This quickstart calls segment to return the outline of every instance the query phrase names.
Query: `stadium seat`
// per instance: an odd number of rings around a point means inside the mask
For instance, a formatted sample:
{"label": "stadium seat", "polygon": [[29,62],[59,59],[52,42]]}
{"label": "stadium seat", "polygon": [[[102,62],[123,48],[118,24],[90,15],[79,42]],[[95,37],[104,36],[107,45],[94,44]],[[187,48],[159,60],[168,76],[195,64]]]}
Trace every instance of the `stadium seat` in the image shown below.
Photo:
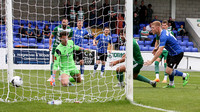
{"label": "stadium seat", "polygon": [[112,34],[111,37],[114,38],[118,38],[119,35],[117,34]]}
{"label": "stadium seat", "polygon": [[36,43],[36,39],[34,38],[29,38],[28,40],[29,42],[27,43]]}
{"label": "stadium seat", "polygon": [[142,51],[142,50],[144,46],[145,45],[139,45],[140,50]]}
{"label": "stadium seat", "polygon": [[179,44],[183,41],[181,40],[177,40]]}
{"label": "stadium seat", "polygon": [[193,52],[198,52],[198,49],[197,48],[193,48],[192,51]]}
{"label": "stadium seat", "polygon": [[83,44],[88,44],[88,39],[83,39]]}
{"label": "stadium seat", "polygon": [[32,47],[35,48],[37,47],[37,44],[34,43],[30,43],[28,46],[32,48]]}
{"label": "stadium seat", "polygon": [[184,40],[182,41],[188,43],[190,41],[186,40]]}
{"label": "stadium seat", "polygon": [[4,43],[0,43],[0,48],[6,48],[6,44]]}
{"label": "stadium seat", "polygon": [[150,47],[146,46],[142,48],[142,51],[148,51],[150,49],[148,48]]}
{"label": "stadium seat", "polygon": [[175,30],[171,31],[173,32],[175,37],[176,37],[178,32]]}
{"label": "stadium seat", "polygon": [[181,21],[177,24],[185,26],[185,22],[183,21]]}
{"label": "stadium seat", "polygon": [[16,48],[16,46],[20,46],[22,45],[18,42],[14,42],[16,43],[13,43],[13,47]]}
{"label": "stadium seat", "polygon": [[97,21],[97,25],[98,25],[102,24],[103,20],[99,18]]}
{"label": "stadium seat", "polygon": [[182,50],[184,51],[186,47],[187,46],[181,46]]}
{"label": "stadium seat", "polygon": [[43,39],[44,44],[45,43],[49,43],[49,39]]}
{"label": "stadium seat", "polygon": [[112,38],[112,42],[115,43],[117,43],[117,38]]}
{"label": "stadium seat", "polygon": [[176,24],[176,27],[177,29],[181,27],[180,26],[179,24]]}
{"label": "stadium seat", "polygon": [[153,51],[154,47],[149,47],[149,51]]}
{"label": "stadium seat", "polygon": [[152,42],[150,41],[146,41],[145,40],[144,45],[151,45]]}
{"label": "stadium seat", "polygon": [[0,25],[0,30],[4,32],[6,28],[5,25]]}
{"label": "stadium seat", "polygon": [[187,48],[184,48],[184,52],[192,52],[192,49],[188,47],[189,48],[185,47]]}
{"label": "stadium seat", "polygon": [[28,47],[28,45],[29,44],[25,43],[20,44],[25,47]]}
{"label": "stadium seat", "polygon": [[109,23],[107,21],[105,24],[104,22],[104,27],[108,27],[109,25]]}
{"label": "stadium seat", "polygon": [[133,37],[136,38],[140,38],[140,35],[138,34],[134,34]]}
{"label": "stadium seat", "polygon": [[47,43],[44,44],[44,49],[49,49],[49,44]]}
{"label": "stadium seat", "polygon": [[19,25],[19,21],[17,20],[15,20],[13,21],[14,25]]}
{"label": "stadium seat", "polygon": [[120,50],[126,50],[126,46],[120,46]]}
{"label": "stadium seat", "polygon": [[144,41],[137,41],[139,45],[144,45]]}
{"label": "stadium seat", "polygon": [[146,25],[144,24],[140,24],[139,27],[140,25],[140,29],[144,27]]}
{"label": "stadium seat", "polygon": [[150,38],[152,41],[154,38],[154,36],[153,35],[149,35],[148,38]]}
{"label": "stadium seat", "polygon": [[182,36],[177,36],[176,38],[177,40],[181,40],[182,42]]}
{"label": "stadium seat", "polygon": [[20,27],[19,25],[14,25],[13,30],[17,30],[18,31]]}
{"label": "stadium seat", "polygon": [[24,43],[28,43],[28,39],[26,38],[21,38],[21,42]]}
{"label": "stadium seat", "polygon": [[13,38],[13,41],[16,42],[20,42],[20,39],[18,38]]}
{"label": "stadium seat", "polygon": [[37,43],[38,49],[44,49],[44,44],[40,43]]}
{"label": "stadium seat", "polygon": [[97,48],[97,46],[92,46],[92,49],[96,50]]}
{"label": "stadium seat", "polygon": [[93,39],[89,39],[89,44],[92,44],[93,46]]}
{"label": "stadium seat", "polygon": [[188,40],[189,42],[189,38],[187,37],[183,37],[183,40]]}
{"label": "stadium seat", "polygon": [[182,46],[186,46],[186,42],[181,42],[180,45]]}
{"label": "stadium seat", "polygon": [[189,42],[188,41],[187,46],[194,46],[193,43],[194,42]]}

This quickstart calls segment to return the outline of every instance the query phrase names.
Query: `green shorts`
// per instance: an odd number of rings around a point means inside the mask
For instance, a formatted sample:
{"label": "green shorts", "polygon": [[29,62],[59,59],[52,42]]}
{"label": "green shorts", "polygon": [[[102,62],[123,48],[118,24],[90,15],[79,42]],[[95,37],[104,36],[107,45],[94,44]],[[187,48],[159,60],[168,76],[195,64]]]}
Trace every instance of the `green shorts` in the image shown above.
{"label": "green shorts", "polygon": [[72,76],[77,75],[75,74],[79,74],[79,70],[75,67],[73,69],[69,69],[63,68],[60,69],[60,74],[63,75],[61,74],[66,74]]}
{"label": "green shorts", "polygon": [[163,56],[165,61],[166,59],[167,61],[168,51],[167,50],[163,50],[162,54],[158,57],[162,60]]}
{"label": "green shorts", "polygon": [[138,65],[134,67],[133,70],[133,74],[141,72],[140,71],[140,69],[144,66],[141,64],[136,64]]}

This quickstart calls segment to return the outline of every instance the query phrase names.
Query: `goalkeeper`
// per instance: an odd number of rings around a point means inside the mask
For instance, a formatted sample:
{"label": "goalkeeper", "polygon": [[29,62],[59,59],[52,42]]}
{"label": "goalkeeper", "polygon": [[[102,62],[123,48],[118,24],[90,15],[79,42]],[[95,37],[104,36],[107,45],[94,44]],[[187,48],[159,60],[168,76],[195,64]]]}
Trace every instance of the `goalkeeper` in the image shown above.
{"label": "goalkeeper", "polygon": [[[138,45],[135,39],[133,39],[133,60],[134,58],[133,64],[136,65],[133,69],[133,79],[134,79],[144,82],[151,84],[154,87],[156,87],[156,83],[155,81],[151,81],[151,80],[139,74],[140,70],[143,66],[143,58],[142,58],[140,50]],[[124,87],[123,78],[123,72],[127,71],[126,70],[126,69],[125,65],[122,65],[116,69],[117,77],[117,78],[119,82],[116,86],[115,84],[115,87]],[[117,64],[124,62],[126,57],[125,54],[124,54],[121,59],[114,61],[110,62],[109,64],[111,67],[116,65]],[[126,37],[125,32],[126,31],[121,30],[120,32],[120,36],[122,36]]]}
{"label": "goalkeeper", "polygon": [[[55,75],[58,68],[59,66],[61,77],[61,84],[64,86],[68,86],[70,84],[69,77],[70,76],[72,76],[78,84],[79,83],[81,82],[81,77],[78,69],[76,68],[75,63],[73,59],[73,50],[81,50],[85,51],[85,49],[80,47],[76,45],[73,44],[75,43],[71,40],[68,40],[68,37],[69,33],[65,31],[64,31],[60,33],[60,38],[61,42],[57,47],[55,51],[54,58],[53,71],[53,75],[52,73],[53,80],[49,83],[53,86],[55,86]],[[87,51],[89,51],[88,49]]]}
{"label": "goalkeeper", "polygon": [[[65,17],[63,20],[62,18],[62,24],[54,28],[54,29],[50,37],[49,42],[49,50],[51,51],[52,49],[52,58],[51,69],[50,67],[51,71],[51,74],[52,76],[52,72],[54,60],[54,55],[56,47],[60,44],[60,37],[59,39],[60,32],[65,31],[69,33],[69,36],[67,37],[71,38],[73,34],[73,30],[68,26],[68,21]],[[53,44],[53,50],[51,46],[52,44],[52,40],[54,36],[56,36],[55,39],[55,40]],[[52,77],[51,77],[46,81],[52,81]]]}

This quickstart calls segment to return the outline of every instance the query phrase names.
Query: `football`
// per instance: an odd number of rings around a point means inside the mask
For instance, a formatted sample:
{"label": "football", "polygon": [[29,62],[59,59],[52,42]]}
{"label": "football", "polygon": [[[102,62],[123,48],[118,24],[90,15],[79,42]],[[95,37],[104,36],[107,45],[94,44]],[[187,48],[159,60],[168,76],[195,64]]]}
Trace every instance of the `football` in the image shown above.
{"label": "football", "polygon": [[12,85],[16,87],[20,87],[23,83],[23,79],[22,81],[21,77],[17,76],[14,76],[11,81]]}

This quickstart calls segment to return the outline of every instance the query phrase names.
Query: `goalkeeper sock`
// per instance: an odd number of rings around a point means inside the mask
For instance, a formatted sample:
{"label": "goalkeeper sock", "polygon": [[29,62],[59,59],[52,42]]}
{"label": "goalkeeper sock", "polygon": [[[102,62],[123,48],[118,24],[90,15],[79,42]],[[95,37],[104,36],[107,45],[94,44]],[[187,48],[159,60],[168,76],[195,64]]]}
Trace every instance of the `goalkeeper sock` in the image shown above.
{"label": "goalkeeper sock", "polygon": [[94,65],[94,69],[95,71],[98,67],[98,64],[95,63]]}
{"label": "goalkeeper sock", "polygon": [[119,74],[117,71],[117,78],[120,83],[123,82],[123,72],[119,72]]}
{"label": "goalkeeper sock", "polygon": [[73,77],[69,77],[69,81],[71,82],[75,82],[75,79]]}
{"label": "goalkeeper sock", "polygon": [[155,70],[156,78],[159,79],[159,62],[157,61],[155,61]]}
{"label": "goalkeeper sock", "polygon": [[53,62],[52,61],[51,66],[50,70],[52,70],[50,72],[52,76],[53,68]]}
{"label": "goalkeeper sock", "polygon": [[137,80],[142,81],[148,83],[152,82],[147,78],[141,75],[138,75],[136,79]]}

